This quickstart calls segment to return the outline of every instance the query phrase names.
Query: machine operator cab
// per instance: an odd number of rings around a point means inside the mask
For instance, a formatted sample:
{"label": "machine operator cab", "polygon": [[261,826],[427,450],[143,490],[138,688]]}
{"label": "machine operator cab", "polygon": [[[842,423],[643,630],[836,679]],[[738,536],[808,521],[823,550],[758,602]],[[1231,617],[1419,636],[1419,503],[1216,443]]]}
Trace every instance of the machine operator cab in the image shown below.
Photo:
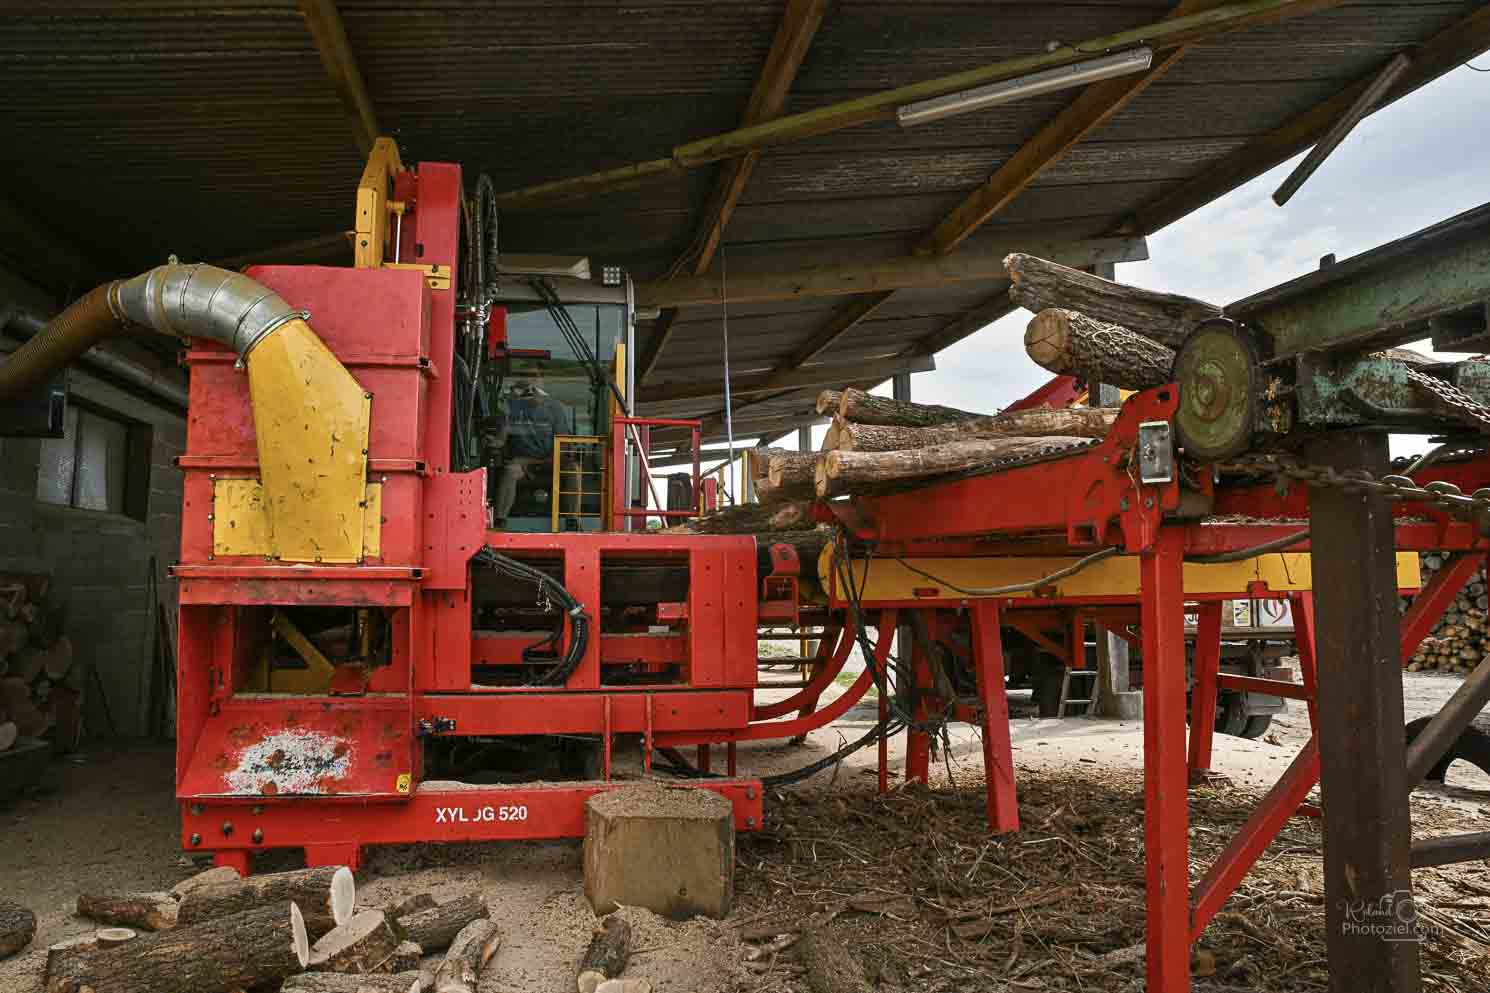
{"label": "machine operator cab", "polygon": [[625,391],[624,354],[627,302],[624,286],[608,286],[584,276],[514,271],[502,275],[490,311],[474,397],[457,395],[457,421],[464,403],[470,413],[465,434],[465,465],[487,469],[487,499],[493,528],[521,532],[596,531],[606,530],[606,496],[609,491],[611,419]]}

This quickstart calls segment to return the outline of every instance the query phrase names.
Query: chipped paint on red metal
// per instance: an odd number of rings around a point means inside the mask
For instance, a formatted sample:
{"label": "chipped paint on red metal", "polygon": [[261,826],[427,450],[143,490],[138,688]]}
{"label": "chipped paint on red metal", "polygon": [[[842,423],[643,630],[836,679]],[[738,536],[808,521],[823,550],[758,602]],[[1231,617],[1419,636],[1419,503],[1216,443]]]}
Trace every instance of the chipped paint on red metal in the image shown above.
{"label": "chipped paint on red metal", "polygon": [[275,797],[345,795],[399,797],[399,777],[412,777],[414,770],[411,711],[408,697],[360,697],[349,699],[323,697],[267,698],[239,695],[228,698],[199,734],[188,771],[178,786],[178,796],[184,799],[228,796]]}

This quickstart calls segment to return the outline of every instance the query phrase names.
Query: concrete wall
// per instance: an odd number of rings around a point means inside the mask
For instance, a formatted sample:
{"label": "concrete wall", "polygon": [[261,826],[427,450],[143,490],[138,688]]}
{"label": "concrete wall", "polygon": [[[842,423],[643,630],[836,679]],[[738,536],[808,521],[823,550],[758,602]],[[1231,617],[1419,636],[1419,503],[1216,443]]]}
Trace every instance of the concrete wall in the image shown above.
{"label": "concrete wall", "polygon": [[[182,482],[172,460],[185,449],[185,422],[180,414],[74,368],[70,381],[70,394],[104,413],[150,426],[149,467],[136,461],[130,472],[149,472],[144,519],[45,504],[36,501],[40,439],[0,438],[0,569],[51,573],[55,598],[68,604],[68,628],[78,659],[96,666],[113,722],[121,737],[150,734],[152,608],[148,600],[147,577],[151,555],[156,559],[159,595],[175,628],[175,583],[165,579],[165,570],[178,560]],[[95,736],[109,733],[95,684],[90,686],[85,712],[87,734]],[[0,303],[13,287],[0,277]],[[16,343],[5,339],[5,351]]]}

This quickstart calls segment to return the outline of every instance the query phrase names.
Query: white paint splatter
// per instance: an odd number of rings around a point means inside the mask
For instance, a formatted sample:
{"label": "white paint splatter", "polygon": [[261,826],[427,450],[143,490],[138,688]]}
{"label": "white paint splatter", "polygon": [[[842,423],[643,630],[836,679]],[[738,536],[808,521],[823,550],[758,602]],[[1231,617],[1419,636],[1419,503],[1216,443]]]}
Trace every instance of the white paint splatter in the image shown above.
{"label": "white paint splatter", "polygon": [[283,730],[271,735],[242,751],[238,767],[223,777],[233,794],[265,795],[265,787],[272,785],[269,795],[327,793],[321,784],[326,779],[339,780],[347,774],[351,766],[352,747],[349,741],[320,732],[304,730]]}

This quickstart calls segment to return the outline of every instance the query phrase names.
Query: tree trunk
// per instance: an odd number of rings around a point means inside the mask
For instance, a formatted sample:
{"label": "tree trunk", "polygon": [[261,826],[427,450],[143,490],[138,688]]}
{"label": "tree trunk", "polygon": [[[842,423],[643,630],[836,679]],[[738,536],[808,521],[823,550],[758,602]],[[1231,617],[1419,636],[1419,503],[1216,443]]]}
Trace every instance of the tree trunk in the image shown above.
{"label": "tree trunk", "polygon": [[888,492],[908,482],[971,474],[991,469],[1002,460],[1029,457],[1068,446],[1088,443],[1089,439],[1053,436],[1038,438],[1000,438],[946,443],[919,449],[884,452],[837,451],[826,453],[820,458],[817,485],[818,496],[825,498],[852,493]]}
{"label": "tree trunk", "polygon": [[431,908],[396,918],[396,922],[408,940],[415,942],[427,953],[447,948],[464,927],[472,922],[489,916],[489,910],[480,895],[472,893],[460,896]]}
{"label": "tree trunk", "polygon": [[800,489],[808,486],[812,483],[815,460],[814,452],[788,452],[784,451],[771,455],[768,465],[768,479],[772,485],[781,489]]}
{"label": "tree trunk", "polygon": [[224,993],[252,987],[271,986],[303,969],[309,956],[303,917],[294,904],[283,902],[143,936],[115,948],[101,948],[55,958],[60,971],[48,973],[47,993],[146,991],[153,993]]}
{"label": "tree trunk", "polygon": [[976,418],[982,415],[943,406],[921,404],[873,395],[857,388],[850,388],[843,391],[838,413],[846,421],[857,423],[924,427]]}
{"label": "tree trunk", "polygon": [[838,412],[842,398],[842,392],[835,390],[823,390],[818,395],[815,405],[815,410],[819,415],[832,416]]}
{"label": "tree trunk", "polygon": [[179,882],[171,888],[170,893],[178,899],[182,899],[189,893],[202,887],[225,882],[235,882],[241,877],[237,870],[230,866],[216,866],[195,874]]}
{"label": "tree trunk", "polygon": [[411,993],[421,987],[421,974],[417,971],[402,971],[389,975],[348,975],[336,973],[304,973],[290,977],[280,989],[280,993]]}
{"label": "tree trunk", "polygon": [[1119,325],[1160,343],[1176,348],[1200,322],[1222,315],[1221,308],[1203,301],[1183,296],[1146,290],[1110,281],[1084,272],[1031,256],[1015,253],[1006,258],[1004,264],[1013,282],[1010,292],[1011,300],[1034,313],[1053,308],[1076,310],[1100,321]]}
{"label": "tree trunk", "polygon": [[624,970],[629,958],[631,943],[631,929],[628,921],[612,915],[604,920],[602,927],[596,929],[587,948],[580,960],[576,982],[578,993],[592,993],[605,980],[619,977]]}
{"label": "tree trunk", "polygon": [[164,930],[175,926],[179,905],[175,896],[166,892],[96,894],[80,894],[77,900],[76,911],[78,915],[100,923],[140,928],[151,931]]}
{"label": "tree trunk", "polygon": [[315,942],[311,949],[308,967],[311,971],[323,971],[360,974],[382,971],[400,944],[400,939],[382,910],[368,910],[356,914],[347,922],[334,928]]}
{"label": "tree trunk", "polygon": [[479,919],[468,924],[456,937],[434,974],[433,993],[476,993],[481,970],[497,952],[501,939],[497,926],[489,920]]}
{"label": "tree trunk", "polygon": [[1044,408],[1016,411],[949,424],[921,428],[839,422],[836,451],[880,452],[920,448],[949,442],[1004,437],[1031,437],[1054,436],[1104,438],[1116,419],[1118,410],[1106,408]]}
{"label": "tree trunk", "polygon": [[848,950],[844,944],[822,927],[804,929],[797,942],[798,957],[805,968],[809,985],[817,993],[871,993],[872,988],[861,964]]}
{"label": "tree trunk", "polygon": [[13,955],[30,943],[35,934],[36,920],[34,913],[26,907],[8,900],[0,900],[0,960]]}
{"label": "tree trunk", "polygon": [[1142,390],[1172,382],[1173,350],[1126,328],[1096,320],[1079,312],[1053,308],[1039,312],[1028,324],[1025,336],[1026,352],[1033,361],[1052,372],[1072,375],[1089,383],[1106,383],[1126,389]]}
{"label": "tree trunk", "polygon": [[292,901],[300,906],[310,936],[317,938],[351,919],[355,905],[355,884],[351,871],[345,867],[325,866],[285,872],[258,875],[201,886],[191,891],[182,899],[178,914],[178,925],[196,924],[258,907]]}

